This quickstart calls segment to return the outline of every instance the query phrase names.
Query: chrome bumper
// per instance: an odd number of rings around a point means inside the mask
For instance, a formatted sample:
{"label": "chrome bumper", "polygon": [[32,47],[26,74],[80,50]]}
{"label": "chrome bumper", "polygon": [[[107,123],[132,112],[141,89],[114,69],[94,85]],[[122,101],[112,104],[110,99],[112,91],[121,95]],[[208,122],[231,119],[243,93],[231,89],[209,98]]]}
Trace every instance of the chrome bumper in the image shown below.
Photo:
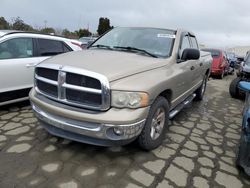
{"label": "chrome bumper", "polygon": [[[72,119],[62,117],[46,112],[37,106],[33,104],[31,104],[34,112],[37,118],[41,121],[41,125],[47,129],[50,133],[59,136],[78,141],[85,142],[84,140],[79,140],[79,136],[85,136],[89,137],[103,140],[116,141],[121,141],[130,140],[137,137],[141,132],[143,128],[145,123],[145,119],[135,123],[131,124],[121,125],[109,124],[105,124],[89,122],[84,122]],[[73,134],[68,134],[65,137],[62,133],[62,129],[64,132],[75,133]],[[50,131],[48,127],[54,127],[54,131]],[[100,142],[95,145],[102,145]],[[77,138],[74,138],[74,135],[77,135]],[[90,143],[88,140],[86,143]],[[94,145],[95,143],[90,142]]]}

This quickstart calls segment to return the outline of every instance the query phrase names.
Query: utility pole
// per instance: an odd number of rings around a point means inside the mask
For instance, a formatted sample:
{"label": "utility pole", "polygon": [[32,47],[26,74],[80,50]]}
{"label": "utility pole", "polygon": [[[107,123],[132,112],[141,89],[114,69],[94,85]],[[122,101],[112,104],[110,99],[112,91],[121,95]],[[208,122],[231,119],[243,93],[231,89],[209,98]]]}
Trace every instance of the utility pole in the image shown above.
{"label": "utility pole", "polygon": [[44,20],[44,28],[47,28],[47,20]]}

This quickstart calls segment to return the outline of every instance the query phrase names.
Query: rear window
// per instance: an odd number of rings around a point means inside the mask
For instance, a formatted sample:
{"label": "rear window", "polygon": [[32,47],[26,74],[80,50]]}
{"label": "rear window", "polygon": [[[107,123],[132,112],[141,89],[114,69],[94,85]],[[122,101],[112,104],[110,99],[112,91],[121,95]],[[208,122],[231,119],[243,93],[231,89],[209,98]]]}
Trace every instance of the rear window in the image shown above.
{"label": "rear window", "polygon": [[215,57],[219,57],[221,53],[219,50],[205,49],[203,49],[203,51],[210,52],[212,57],[214,58]]}

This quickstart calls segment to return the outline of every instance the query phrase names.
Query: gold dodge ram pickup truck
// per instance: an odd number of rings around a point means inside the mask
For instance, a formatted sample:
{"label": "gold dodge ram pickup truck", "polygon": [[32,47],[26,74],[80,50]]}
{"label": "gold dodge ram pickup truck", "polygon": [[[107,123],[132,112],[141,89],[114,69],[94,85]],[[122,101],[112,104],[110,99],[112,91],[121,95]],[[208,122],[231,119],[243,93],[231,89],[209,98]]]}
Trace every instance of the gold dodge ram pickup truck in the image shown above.
{"label": "gold dodge ram pickup truck", "polygon": [[30,93],[32,107],[42,126],[49,132],[54,135],[85,143],[106,146],[123,145],[136,140],[143,149],[150,150],[159,146],[162,142],[168,127],[168,120],[172,118],[186,105],[194,99],[202,100],[206,87],[207,79],[210,73],[212,58],[210,54],[200,51],[194,34],[188,31],[151,28],[135,28],[119,27],[113,29],[99,38],[85,50],[60,55],[46,60],[35,67],[34,87]]}

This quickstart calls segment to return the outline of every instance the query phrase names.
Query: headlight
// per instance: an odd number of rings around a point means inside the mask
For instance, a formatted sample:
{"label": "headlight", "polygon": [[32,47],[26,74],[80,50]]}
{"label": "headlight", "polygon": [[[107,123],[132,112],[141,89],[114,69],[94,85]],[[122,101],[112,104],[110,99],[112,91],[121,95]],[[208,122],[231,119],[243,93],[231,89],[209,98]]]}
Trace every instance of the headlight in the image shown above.
{"label": "headlight", "polygon": [[116,91],[112,91],[112,100],[111,104],[113,107],[122,108],[138,108],[147,106],[149,102],[149,98],[147,93],[141,92],[130,92]]}

